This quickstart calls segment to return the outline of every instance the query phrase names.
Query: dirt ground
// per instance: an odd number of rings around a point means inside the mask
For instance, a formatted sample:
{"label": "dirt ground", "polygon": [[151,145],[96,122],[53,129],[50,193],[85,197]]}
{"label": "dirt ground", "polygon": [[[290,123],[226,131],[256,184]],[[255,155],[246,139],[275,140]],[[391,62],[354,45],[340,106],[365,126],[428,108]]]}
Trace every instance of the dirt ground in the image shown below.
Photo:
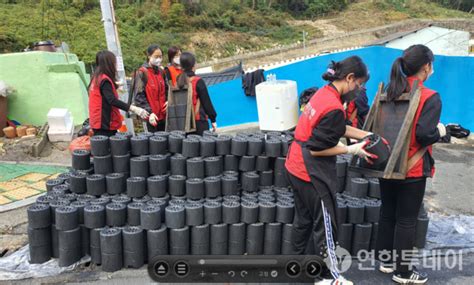
{"label": "dirt ground", "polygon": [[35,163],[39,164],[44,163],[68,166],[71,164],[71,157],[68,149],[69,143],[63,142],[59,142],[55,143],[47,142],[43,150],[40,154],[40,157],[33,157],[31,151],[31,145],[39,140],[38,138],[28,139],[28,140],[0,138],[0,161],[24,162]]}

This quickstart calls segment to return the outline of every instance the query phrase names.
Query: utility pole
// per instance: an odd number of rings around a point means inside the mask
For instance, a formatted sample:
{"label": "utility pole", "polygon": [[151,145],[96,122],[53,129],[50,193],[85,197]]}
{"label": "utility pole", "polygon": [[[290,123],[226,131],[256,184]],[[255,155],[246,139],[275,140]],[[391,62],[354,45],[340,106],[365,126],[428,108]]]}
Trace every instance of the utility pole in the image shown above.
{"label": "utility pole", "polygon": [[[128,102],[129,98],[128,87],[126,80],[126,76],[124,66],[122,53],[120,45],[119,36],[115,16],[113,4],[113,0],[100,0],[100,4],[102,15],[102,20],[104,24],[105,35],[106,37],[107,49],[116,55],[117,63],[117,73],[118,77],[117,79],[121,85],[118,90],[119,97],[121,101]],[[127,112],[121,111],[127,130],[133,134],[134,134],[134,129],[133,120],[129,118]]]}
{"label": "utility pole", "polygon": [[121,83],[121,87],[119,91],[119,96],[122,101],[128,102],[128,87],[126,82],[126,78],[123,60],[122,54],[116,22],[113,4],[113,0],[100,0],[100,4],[102,15],[102,20],[104,24],[105,35],[106,37],[107,49],[114,53],[117,59],[117,72],[118,76],[117,80]]}

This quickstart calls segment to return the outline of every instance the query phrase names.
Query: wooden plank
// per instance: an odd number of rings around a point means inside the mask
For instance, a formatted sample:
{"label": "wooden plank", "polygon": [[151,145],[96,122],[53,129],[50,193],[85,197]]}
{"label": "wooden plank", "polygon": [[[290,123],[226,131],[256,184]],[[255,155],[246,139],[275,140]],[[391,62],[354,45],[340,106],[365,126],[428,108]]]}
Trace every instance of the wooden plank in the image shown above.
{"label": "wooden plank", "polygon": [[362,129],[366,131],[370,131],[375,119],[375,114],[377,113],[380,97],[382,94],[384,86],[384,82],[381,82],[378,87],[378,89],[375,97],[371,107],[368,114],[367,113],[367,118],[364,124]]}
{"label": "wooden plank", "polygon": [[[408,101],[412,98],[411,97],[410,93],[404,93],[396,99],[393,101]],[[388,100],[388,98],[386,94],[382,94],[380,98],[380,102],[387,102]]]}
{"label": "wooden plank", "polygon": [[348,166],[348,170],[351,171],[363,174],[369,177],[381,178],[384,176],[384,172],[382,171],[375,170],[366,168],[364,168],[357,166],[350,166],[352,165]]}
{"label": "wooden plank", "polygon": [[[382,94],[384,86],[383,82],[379,83],[379,84],[377,92],[373,102],[367,115],[366,120],[361,130],[370,131],[371,129],[375,119],[376,113],[378,111],[379,99]],[[356,158],[353,157],[349,165],[351,166],[355,166],[356,162]]]}
{"label": "wooden plank", "polygon": [[391,155],[387,163],[384,173],[384,178],[389,179],[395,179],[393,175],[395,168],[397,162],[400,157],[402,149],[407,140],[411,139],[408,135],[412,125],[413,125],[413,120],[415,116],[419,103],[421,95],[421,91],[418,87],[418,81],[414,81],[416,82],[412,85],[417,87],[412,89],[410,93],[411,95],[410,105],[404,120],[402,126],[399,131],[395,145],[393,147]]}
{"label": "wooden plank", "polygon": [[408,133],[408,137],[405,141],[405,143],[402,149],[399,162],[400,162],[399,168],[399,172],[403,173],[407,173],[408,163],[408,156],[410,139],[413,128],[413,123]]}

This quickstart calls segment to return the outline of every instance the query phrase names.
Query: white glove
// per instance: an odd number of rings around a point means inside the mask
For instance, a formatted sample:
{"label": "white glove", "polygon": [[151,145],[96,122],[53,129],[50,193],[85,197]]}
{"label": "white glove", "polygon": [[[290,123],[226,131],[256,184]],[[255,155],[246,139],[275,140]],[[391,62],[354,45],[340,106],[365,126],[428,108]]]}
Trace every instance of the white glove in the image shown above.
{"label": "white glove", "polygon": [[158,123],[158,117],[153,113],[151,113],[148,120],[149,122],[152,126],[156,126]]}
{"label": "white glove", "polygon": [[369,159],[373,158],[374,159],[378,158],[377,156],[366,151],[364,148],[367,145],[368,141],[362,141],[362,142],[354,144],[347,146],[347,152],[348,154],[352,154],[360,157],[364,159],[368,162],[370,163],[372,161]]}
{"label": "white glove", "polygon": [[141,118],[146,120],[149,115],[149,114],[145,109],[132,105],[131,105],[129,110],[140,117]]}
{"label": "white glove", "polygon": [[439,132],[440,136],[441,137],[447,136],[446,135],[447,133],[446,128],[442,123],[438,123],[437,128]]}
{"label": "white glove", "polygon": [[214,132],[218,131],[217,130],[217,126],[216,122],[212,122],[214,123],[211,123],[213,133]]}

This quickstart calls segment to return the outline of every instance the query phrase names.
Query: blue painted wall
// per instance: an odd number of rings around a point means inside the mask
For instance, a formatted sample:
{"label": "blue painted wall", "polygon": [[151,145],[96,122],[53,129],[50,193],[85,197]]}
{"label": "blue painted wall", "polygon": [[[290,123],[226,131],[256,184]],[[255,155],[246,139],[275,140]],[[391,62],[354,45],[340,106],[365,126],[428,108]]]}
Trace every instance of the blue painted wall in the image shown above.
{"label": "blue painted wall", "polygon": [[[439,92],[443,103],[441,122],[445,123],[459,123],[474,131],[474,57],[436,56],[434,67],[436,72],[424,85]],[[381,81],[387,83],[392,63],[397,57],[401,55],[402,51],[383,47],[370,47],[339,53],[325,55],[274,69],[268,72],[275,73],[278,79],[297,80],[298,92],[313,86],[320,87],[326,83],[321,79],[321,75],[327,68],[328,63],[332,60],[337,61],[353,55],[359,55],[368,66],[371,77],[367,85],[369,100],[373,100],[378,86]],[[208,87],[210,94],[218,115],[217,120],[218,126],[227,126],[258,121],[256,102],[255,98],[245,96],[241,87],[241,80],[239,79]]]}

